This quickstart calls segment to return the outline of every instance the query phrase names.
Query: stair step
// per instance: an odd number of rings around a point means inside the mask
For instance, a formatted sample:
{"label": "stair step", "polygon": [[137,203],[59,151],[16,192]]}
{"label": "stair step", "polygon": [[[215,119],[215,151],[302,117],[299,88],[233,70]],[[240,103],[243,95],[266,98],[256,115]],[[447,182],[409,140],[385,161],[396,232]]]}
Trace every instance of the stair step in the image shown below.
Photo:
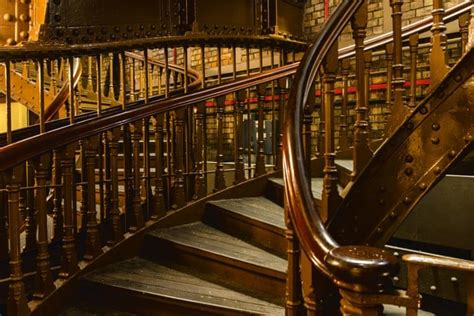
{"label": "stair step", "polygon": [[287,261],[253,245],[200,222],[191,224],[156,230],[147,235],[144,242],[144,256],[149,259],[153,259],[173,266],[176,264],[191,268],[195,271],[199,271],[201,277],[219,280],[229,287],[246,289],[252,295],[269,300],[276,300],[280,303],[284,296],[285,290]]}
{"label": "stair step", "polygon": [[351,172],[353,171],[353,160],[349,159],[336,159],[335,164],[341,167],[342,167],[348,171]]}
{"label": "stair step", "polygon": [[[311,188],[313,196],[316,200],[321,200],[322,196],[323,188],[323,178],[312,178],[311,181]],[[283,190],[284,185],[284,181],[283,178],[270,178],[269,181],[279,186]],[[343,186],[338,186],[339,193],[343,190]]]}
{"label": "stair step", "polygon": [[287,257],[287,249],[285,234],[284,209],[280,206],[269,200],[264,197],[247,197],[249,198],[231,199],[212,201],[207,203],[203,221],[213,227],[233,236],[255,245],[283,258]]}
{"label": "stair step", "polygon": [[[143,300],[159,301],[161,305],[155,305],[155,311],[148,310],[154,315],[171,315],[165,309],[176,307],[187,308],[190,315],[189,309],[195,309],[204,313],[198,315],[205,315],[210,313],[230,315],[284,315],[284,308],[249,296],[199,278],[141,258],[134,258],[110,265],[86,275],[84,280],[94,292],[98,287],[113,288],[136,294],[133,296],[141,296]],[[140,306],[147,305],[137,304],[137,300],[132,300],[136,310]],[[118,301],[115,294],[113,300]],[[174,312],[172,315],[182,315]],[[97,299],[102,300],[102,296]]]}

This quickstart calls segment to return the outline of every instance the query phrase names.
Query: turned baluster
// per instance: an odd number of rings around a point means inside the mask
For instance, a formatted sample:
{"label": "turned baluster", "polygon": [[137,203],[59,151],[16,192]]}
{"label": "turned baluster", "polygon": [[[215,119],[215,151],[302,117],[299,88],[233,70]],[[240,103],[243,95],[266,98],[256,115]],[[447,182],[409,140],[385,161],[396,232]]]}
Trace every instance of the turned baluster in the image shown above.
{"label": "turned baluster", "polygon": [[17,315],[21,316],[30,314],[27,298],[25,292],[25,286],[23,281],[22,262],[20,243],[20,221],[19,206],[20,190],[23,168],[19,167],[9,172],[6,186],[8,198],[8,230],[9,236],[10,258],[9,264],[10,268],[10,273],[9,292],[7,302],[7,315]]}
{"label": "turned baluster", "polygon": [[[136,101],[136,71],[135,60],[133,59],[131,59],[131,61],[129,65],[130,81],[130,101]],[[126,66],[126,61],[125,54],[123,54],[122,60],[122,64],[125,64]]]}
{"label": "turned baluster", "polygon": [[52,60],[50,63],[50,91],[52,95],[56,95],[57,91],[57,62],[56,60]]}
{"label": "turned baluster", "polygon": [[308,96],[306,104],[304,108],[303,115],[303,136],[304,154],[304,158],[308,179],[311,177],[311,169],[312,147],[312,131],[311,129],[313,121],[313,112],[316,105],[315,84],[313,84],[308,92]]}
{"label": "turned baluster", "polygon": [[356,111],[356,118],[354,136],[353,158],[354,164],[352,178],[355,179],[359,173],[365,166],[372,156],[372,153],[368,145],[368,123],[366,119],[367,115],[367,108],[365,90],[364,56],[364,40],[366,36],[366,30],[368,13],[367,2],[365,2],[352,18],[351,23],[355,44],[356,66],[356,82],[357,88]]}
{"label": "turned baluster", "polygon": [[6,117],[6,121],[7,125],[6,128],[7,144],[11,144],[12,142],[12,112],[11,81],[11,62],[6,60],[5,65],[5,97]]}
{"label": "turned baluster", "polygon": [[144,218],[142,210],[141,199],[141,183],[140,160],[140,142],[142,131],[142,121],[138,121],[133,124],[130,124],[131,137],[133,146],[133,194],[132,207],[130,217],[130,223],[129,232],[135,232],[144,226]]}
{"label": "turned baluster", "polygon": [[338,66],[337,52],[338,48],[336,43],[329,51],[322,65],[323,72],[322,79],[324,87],[324,93],[322,103],[322,107],[324,107],[325,132],[325,146],[324,159],[325,163],[323,171],[324,175],[321,208],[320,216],[325,223],[333,216],[341,200],[338,191],[338,171],[335,162],[336,153],[335,146],[335,134],[334,111],[334,91],[336,76],[335,76]]}
{"label": "turned baluster", "polygon": [[[7,198],[7,194],[4,192],[5,188],[5,183],[4,174],[0,172],[0,260],[7,260],[9,252],[8,239],[7,217],[8,209],[7,205],[8,201]],[[8,271],[0,271],[0,277],[4,278],[8,277]]]}
{"label": "turned baluster", "polygon": [[63,239],[63,212],[62,201],[63,197],[62,194],[61,181],[62,177],[61,170],[62,152],[59,150],[53,150],[53,183],[55,186],[53,190],[53,233],[54,233],[52,241],[57,243]]}
{"label": "turned baluster", "polygon": [[461,46],[463,55],[466,51],[467,46],[469,41],[469,29],[471,18],[471,12],[467,12],[460,16],[458,22],[460,30],[461,38]]}
{"label": "turned baluster", "polygon": [[246,92],[245,90],[241,90],[236,93],[236,102],[234,108],[234,119],[235,123],[234,134],[234,149],[236,153],[235,158],[235,162],[234,185],[245,181],[245,170],[244,159],[243,136],[243,111],[245,106]]}
{"label": "turned baluster", "polygon": [[256,177],[266,174],[265,163],[264,140],[264,131],[265,113],[264,111],[265,107],[267,87],[266,84],[261,84],[257,86],[258,110],[258,119],[257,142],[257,151],[255,173],[254,177]]}
{"label": "turned baluster", "polygon": [[282,166],[282,149],[283,143],[282,145],[283,136],[282,132],[283,128],[283,123],[284,111],[286,103],[287,85],[287,78],[283,78],[278,81],[279,98],[278,109],[278,120],[276,121],[278,125],[277,149],[276,158],[275,170],[281,170]]}
{"label": "turned baluster", "polygon": [[341,97],[341,107],[340,118],[339,141],[339,148],[344,149],[349,147],[348,132],[348,92],[350,63],[349,59],[344,59],[341,63],[342,88]]}
{"label": "turned baluster", "polygon": [[[388,43],[386,46],[387,73],[386,92],[386,98],[385,117],[385,121],[387,122],[391,119],[393,102],[392,91],[393,87],[392,86],[393,71],[394,51],[394,47],[393,43]],[[385,129],[385,133],[388,134],[390,133],[389,129],[390,125],[386,122]]]}
{"label": "turned baluster", "polygon": [[123,137],[123,165],[124,171],[122,177],[123,177],[124,193],[125,200],[124,203],[124,208],[127,215],[126,217],[125,226],[126,228],[128,225],[128,215],[132,208],[133,202],[133,192],[132,169],[132,149],[130,128],[129,125],[124,125],[122,133]]}
{"label": "turned baluster", "polygon": [[[80,177],[81,183],[81,200],[80,207],[78,212],[79,226],[78,230],[83,235],[86,231],[87,218],[88,204],[88,194],[89,188],[87,184],[87,160],[86,156],[87,146],[87,140],[82,140],[79,142],[80,146],[80,168],[81,172]],[[95,190],[95,188],[92,189]]]}
{"label": "turned baluster", "polygon": [[285,237],[287,241],[288,265],[288,272],[286,284],[286,291],[285,295],[286,299],[286,316],[297,316],[301,315],[302,305],[302,294],[300,268],[300,249],[299,242],[295,233],[291,219],[287,209],[287,204],[285,201],[285,220],[286,224]]}
{"label": "turned baluster", "polygon": [[86,168],[87,194],[87,214],[86,235],[86,239],[84,259],[89,262],[102,253],[99,232],[99,226],[97,222],[96,200],[95,181],[95,164],[97,149],[99,142],[98,135],[87,139],[83,140],[85,149]]}
{"label": "turned baluster", "polygon": [[217,115],[216,119],[217,139],[216,150],[217,148],[216,157],[216,168],[214,188],[214,192],[222,190],[226,188],[224,173],[224,167],[223,144],[223,124],[224,108],[226,99],[225,95],[220,97],[216,98],[216,115]]}
{"label": "turned baluster", "polygon": [[[253,145],[252,141],[254,136],[254,123],[251,111],[251,96],[250,89],[247,89],[247,102],[246,106],[247,114],[247,158],[248,178],[252,178],[252,159]],[[246,45],[246,75],[249,76],[250,74],[250,47]]]}
{"label": "turned baluster", "polygon": [[[150,177],[151,173],[150,172],[150,122],[149,118],[143,119],[143,162],[144,174],[143,187],[145,194],[146,208],[148,213],[151,208],[151,201],[152,197]],[[150,89],[149,72],[149,68],[148,51],[146,48],[144,51],[144,69],[145,85],[144,89],[145,97],[145,104],[149,104]]]}
{"label": "turned baluster", "polygon": [[367,121],[368,127],[368,138],[372,137],[371,136],[371,131],[372,131],[370,119],[370,99],[371,95],[370,86],[371,82],[370,73],[372,61],[372,51],[366,51],[364,54],[364,62],[365,94],[365,103],[367,107],[367,110],[365,114],[366,115],[365,120]]}
{"label": "turned baluster", "polygon": [[106,203],[111,206],[108,213],[109,219],[109,228],[110,232],[108,240],[108,245],[110,246],[115,244],[123,239],[123,229],[121,223],[119,204],[119,182],[118,165],[119,141],[121,134],[120,128],[115,128],[107,133],[108,145],[110,153],[110,200]]}
{"label": "turned baluster", "polygon": [[63,212],[64,210],[64,221],[63,240],[61,258],[61,266],[59,274],[59,279],[66,279],[70,277],[79,270],[76,251],[75,228],[75,215],[73,205],[74,201],[73,197],[76,193],[75,187],[73,184],[73,172],[76,146],[73,144],[68,146],[64,149],[61,161],[62,191],[64,199]]}
{"label": "turned baluster", "polygon": [[175,157],[174,161],[175,173],[174,196],[174,201],[172,207],[175,209],[183,207],[186,205],[185,183],[184,178],[184,160],[183,162],[184,154],[184,109],[180,109],[175,112]]}
{"label": "turned baluster", "polygon": [[446,51],[447,47],[446,25],[444,23],[445,10],[444,9],[443,0],[433,0],[433,9],[432,13],[433,19],[433,24],[431,30],[432,34],[431,41],[432,46],[431,51],[430,62],[431,84],[433,87],[437,85],[447,73],[449,69]]}
{"label": "turned baluster", "polygon": [[[165,73],[165,95],[166,99],[169,95],[170,89],[170,79],[169,60],[169,54],[168,47],[165,47],[164,49],[165,67],[164,71]],[[203,77],[203,82],[205,79],[205,77]]]}
{"label": "turned baluster", "polygon": [[166,207],[164,189],[163,171],[164,167],[164,153],[163,136],[164,138],[163,129],[163,115],[161,114],[156,116],[154,120],[155,140],[155,184],[153,200],[153,205],[152,210],[151,219],[156,220],[166,215]]}
{"label": "turned baluster", "polygon": [[93,75],[92,77],[93,69],[93,58],[92,56],[88,56],[87,60],[88,66],[87,83],[86,90],[91,91],[93,91]]}
{"label": "turned baluster", "polygon": [[47,207],[46,203],[47,193],[46,185],[48,178],[50,166],[50,156],[46,154],[34,160],[36,187],[37,187],[35,196],[37,211],[38,211],[37,218],[38,229],[37,254],[36,265],[37,269],[35,279],[33,297],[40,300],[44,298],[55,289],[50,268],[50,256],[48,250],[48,246],[49,240],[48,236]]}
{"label": "turned baluster", "polygon": [[[319,120],[318,124],[317,141],[316,139],[317,145],[317,149],[316,156],[319,158],[323,156],[324,156],[325,150],[325,141],[326,137],[325,122],[324,118],[325,116],[325,110],[324,106],[320,103],[319,110]],[[324,95],[325,93],[326,86],[322,85],[320,85],[320,80],[318,80],[317,83],[319,85],[319,90],[321,95]],[[315,90],[318,90],[317,86]]]}
{"label": "turned baluster", "polygon": [[[75,103],[76,105],[75,98],[75,88],[73,84],[69,84],[69,113],[68,113],[70,124],[74,124],[75,120],[76,112]],[[69,77],[69,81],[70,83],[74,82],[74,58],[69,56],[68,61],[69,70],[68,73]]]}
{"label": "turned baluster", "polygon": [[403,74],[404,67],[403,64],[403,53],[402,51],[403,47],[402,36],[402,7],[405,1],[401,0],[391,0],[390,3],[392,9],[393,45],[393,77],[392,81],[393,97],[393,104],[391,116],[388,121],[386,130],[387,136],[393,133],[398,126],[402,123],[409,112],[407,107],[405,105],[404,98],[405,90],[404,86],[405,82]]}
{"label": "turned baluster", "polygon": [[113,53],[109,55],[109,92],[108,96],[111,100],[115,100],[115,96],[114,77],[114,57]]}
{"label": "turned baluster", "polygon": [[[33,190],[26,190],[25,205],[25,216],[26,214],[25,223],[25,245],[23,251],[28,252],[36,249],[37,247],[36,239],[37,233],[37,228],[35,202],[34,194]],[[26,164],[26,173],[25,178],[27,187],[33,187],[35,182],[34,177],[34,167],[31,162],[27,161]]]}
{"label": "turned baluster", "polygon": [[197,200],[206,196],[207,194],[207,187],[206,178],[204,173],[205,169],[204,142],[204,127],[205,105],[203,101],[197,105],[195,113],[195,117],[196,135],[195,139],[196,145],[195,144],[196,162],[196,170],[197,175],[195,183],[195,188],[193,198],[193,200]]}
{"label": "turned baluster", "polygon": [[420,35],[416,34],[411,35],[409,40],[410,48],[410,60],[411,64],[410,75],[410,101],[408,105],[411,111],[416,107],[416,100],[417,78],[417,69],[418,41]]}

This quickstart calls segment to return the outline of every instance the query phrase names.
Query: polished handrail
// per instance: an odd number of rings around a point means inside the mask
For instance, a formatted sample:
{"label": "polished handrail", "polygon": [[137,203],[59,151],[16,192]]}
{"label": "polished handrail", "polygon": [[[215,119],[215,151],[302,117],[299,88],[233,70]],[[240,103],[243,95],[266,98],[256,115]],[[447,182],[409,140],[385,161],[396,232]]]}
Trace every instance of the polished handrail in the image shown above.
{"label": "polished handrail", "polygon": [[304,159],[303,132],[303,123],[304,105],[307,104],[308,94],[325,57],[332,46],[337,40],[339,35],[359,8],[364,4],[365,0],[345,0],[340,3],[337,9],[326,23],[316,40],[304,56],[294,80],[285,114],[283,134],[283,172],[285,187],[285,202],[297,236],[303,249],[317,269],[337,283],[340,287],[355,291],[366,290],[372,286],[369,282],[380,284],[396,270],[396,261],[387,253],[376,248],[366,247],[341,247],[330,234],[324,225],[318,212],[318,208],[313,198],[310,186],[306,178],[307,172]]}
{"label": "polished handrail", "polygon": [[0,148],[0,171],[5,171],[25,161],[42,154],[80,140],[132,122],[162,113],[175,110],[190,105],[205,101],[216,97],[233,93],[264,83],[287,77],[294,74],[297,64],[292,64],[272,70],[220,85],[198,91],[185,95],[168,98],[164,100],[153,100],[145,105],[143,100],[128,104],[127,109],[118,113],[111,113],[110,115],[96,116],[74,124],[58,128],[48,132],[28,138]]}

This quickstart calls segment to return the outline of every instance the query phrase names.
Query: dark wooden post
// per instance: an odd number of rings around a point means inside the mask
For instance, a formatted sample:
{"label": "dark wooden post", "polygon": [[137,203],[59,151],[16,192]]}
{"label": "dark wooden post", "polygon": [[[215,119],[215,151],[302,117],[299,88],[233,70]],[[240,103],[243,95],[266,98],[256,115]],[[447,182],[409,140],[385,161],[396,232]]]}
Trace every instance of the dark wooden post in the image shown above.
{"label": "dark wooden post", "polygon": [[234,149],[236,152],[235,158],[235,162],[234,185],[245,181],[244,159],[243,136],[243,113],[245,105],[246,94],[246,90],[241,90],[236,93],[236,101],[234,107],[235,118],[234,141]]}
{"label": "dark wooden post", "polygon": [[166,206],[164,193],[164,189],[163,172],[164,164],[163,127],[163,115],[161,114],[156,116],[154,120],[155,138],[155,185],[151,218],[151,219],[156,220],[166,215]]}
{"label": "dark wooden post", "polygon": [[267,88],[267,84],[261,84],[257,86],[258,110],[258,121],[257,142],[258,146],[257,151],[256,161],[255,176],[256,177],[266,174],[265,163],[264,140],[264,132],[265,112],[264,112],[266,100],[265,100]]}
{"label": "dark wooden post", "polygon": [[195,115],[196,134],[195,139],[196,144],[195,148],[196,162],[197,160],[196,169],[197,175],[195,183],[195,188],[194,193],[193,200],[197,200],[206,196],[207,194],[207,189],[206,178],[204,173],[205,169],[204,140],[204,128],[205,104],[202,102],[197,105]]}
{"label": "dark wooden post", "polygon": [[411,64],[410,75],[410,81],[411,85],[410,90],[410,101],[408,105],[411,111],[416,107],[417,102],[416,98],[417,82],[417,68],[418,70],[417,62],[418,48],[418,44],[419,34],[414,34],[409,38],[410,50],[410,60]]}
{"label": "dark wooden post", "polygon": [[119,180],[118,167],[118,163],[119,141],[121,133],[120,128],[115,128],[107,133],[108,145],[110,153],[110,200],[106,203],[110,205],[109,220],[109,225],[110,233],[108,239],[108,244],[111,245],[115,244],[123,239],[123,229],[121,224],[119,206],[119,186],[118,182]]}
{"label": "dark wooden post", "polygon": [[226,99],[225,95],[220,97],[216,98],[216,109],[217,115],[216,119],[217,129],[217,143],[216,147],[217,151],[216,156],[216,170],[215,177],[214,192],[222,190],[226,188],[224,173],[224,166],[223,143],[223,124],[224,108]]}
{"label": "dark wooden post", "polygon": [[62,195],[61,180],[62,176],[61,172],[61,168],[62,152],[59,150],[53,150],[53,178],[52,180],[55,187],[53,190],[53,206],[54,204],[53,213],[53,231],[54,233],[52,241],[57,243],[63,239],[63,214],[62,201],[63,197]]}
{"label": "dark wooden post", "polygon": [[341,105],[339,137],[339,148],[344,149],[349,147],[348,132],[348,125],[347,121],[348,115],[348,90],[350,62],[348,59],[344,59],[341,63],[342,86]]}
{"label": "dark wooden post", "polygon": [[138,121],[133,124],[130,124],[131,137],[133,146],[133,196],[132,207],[130,217],[130,225],[128,229],[132,232],[136,232],[137,231],[144,226],[144,218],[142,209],[141,192],[141,183],[140,160],[140,142],[142,131],[142,121]]}
{"label": "dark wooden post", "polygon": [[172,206],[174,209],[183,208],[186,204],[186,199],[184,174],[184,146],[185,148],[184,139],[184,109],[180,109],[175,112],[175,138],[175,165],[174,163],[176,179],[174,186],[174,202]]}

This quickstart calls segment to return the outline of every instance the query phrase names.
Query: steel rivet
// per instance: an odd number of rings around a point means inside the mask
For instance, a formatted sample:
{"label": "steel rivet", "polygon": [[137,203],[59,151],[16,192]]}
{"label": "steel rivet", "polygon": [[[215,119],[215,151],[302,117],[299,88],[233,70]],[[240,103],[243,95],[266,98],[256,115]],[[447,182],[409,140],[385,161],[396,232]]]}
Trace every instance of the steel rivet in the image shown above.
{"label": "steel rivet", "polygon": [[462,76],[463,75],[459,74],[455,76],[454,80],[457,82],[461,82],[462,80]]}
{"label": "steel rivet", "polygon": [[432,129],[436,131],[438,131],[440,129],[440,125],[436,123],[433,123],[432,125]]}
{"label": "steel rivet", "polygon": [[428,109],[426,107],[422,107],[421,109],[420,107],[420,113],[423,114],[427,114],[428,113]]}
{"label": "steel rivet", "polygon": [[395,252],[393,254],[395,257],[399,257],[400,256],[399,252]]}
{"label": "steel rivet", "polygon": [[455,277],[451,277],[450,281],[453,282],[458,282],[458,279]]}
{"label": "steel rivet", "polygon": [[441,168],[438,166],[434,168],[434,173],[436,174],[440,174],[441,172]]}
{"label": "steel rivet", "polygon": [[473,138],[471,134],[467,134],[464,138],[465,143],[466,142],[468,142],[472,141],[472,137]]}
{"label": "steel rivet", "polygon": [[14,18],[14,16],[8,13],[4,14],[3,17],[4,21],[8,22],[12,22]]}
{"label": "steel rivet", "polygon": [[399,277],[395,276],[394,278],[393,276],[393,281],[396,282],[400,281],[399,280]]}
{"label": "steel rivet", "polygon": [[406,128],[410,130],[414,128],[414,124],[410,122],[406,124]]}
{"label": "steel rivet", "polygon": [[419,186],[420,190],[425,190],[427,187],[426,183],[421,183]]}
{"label": "steel rivet", "polygon": [[433,137],[431,140],[432,143],[436,145],[440,143],[440,139],[437,137]]}
{"label": "steel rivet", "polygon": [[378,227],[380,228],[377,228],[376,232],[379,234],[381,234],[383,232],[382,228]]}
{"label": "steel rivet", "polygon": [[430,286],[430,290],[434,292],[435,290],[436,292],[437,288],[435,285],[431,285],[433,286]]}
{"label": "steel rivet", "polygon": [[408,155],[405,157],[405,161],[408,163],[414,162],[413,161],[414,159],[412,155]]}
{"label": "steel rivet", "polygon": [[394,219],[398,216],[397,215],[395,212],[391,212],[390,215],[391,218]]}
{"label": "steel rivet", "polygon": [[384,205],[385,204],[385,200],[383,199],[381,199],[378,201],[379,205]]}
{"label": "steel rivet", "polygon": [[413,169],[411,168],[407,168],[405,169],[405,173],[407,176],[411,176],[413,173]]}
{"label": "steel rivet", "polygon": [[411,199],[409,197],[405,197],[403,201],[403,203],[407,205],[411,203]]}
{"label": "steel rivet", "polygon": [[449,155],[450,158],[454,158],[456,155],[456,151],[452,150],[451,150],[448,155]]}

